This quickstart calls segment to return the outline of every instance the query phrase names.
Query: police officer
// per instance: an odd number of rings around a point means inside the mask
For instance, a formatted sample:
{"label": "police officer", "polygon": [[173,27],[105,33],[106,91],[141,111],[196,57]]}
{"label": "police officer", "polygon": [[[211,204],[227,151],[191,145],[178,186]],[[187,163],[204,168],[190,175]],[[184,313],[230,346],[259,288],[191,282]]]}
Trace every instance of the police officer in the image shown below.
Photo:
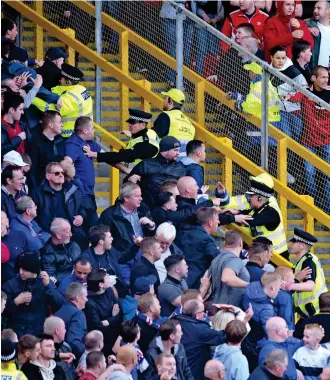
{"label": "police officer", "polygon": [[290,248],[290,254],[296,255],[297,262],[294,268],[296,278],[296,282],[291,285],[289,290],[294,290],[293,298],[296,312],[303,318],[309,317],[319,313],[319,297],[322,293],[327,292],[327,288],[322,267],[318,258],[308,250],[318,241],[314,236],[302,230],[295,228],[293,238],[289,241],[293,242]]}
{"label": "police officer", "polygon": [[96,158],[98,162],[105,162],[109,164],[115,164],[121,162],[131,163],[130,167],[132,168],[144,159],[155,157],[159,150],[159,140],[157,135],[154,130],[147,128],[147,123],[151,120],[152,116],[150,113],[135,109],[129,109],[130,118],[126,121],[129,125],[129,132],[131,137],[125,149],[122,149],[118,152],[102,152],[98,153],[90,151],[87,147],[85,148],[87,157]]}
{"label": "police officer", "polygon": [[27,380],[27,379],[23,372],[17,369],[16,362],[17,352],[14,344],[9,340],[1,340],[1,379],[16,380]]}
{"label": "police officer", "polygon": [[272,241],[273,251],[279,253],[288,260],[289,256],[286,239],[282,215],[276,199],[273,195],[274,193],[274,181],[266,172],[254,177],[250,176],[251,185],[249,190],[244,194],[230,198],[226,190],[220,182],[218,185],[218,195],[221,201],[219,206],[226,208],[240,209],[242,214],[249,215],[254,219],[245,221],[242,228],[248,234],[254,237],[262,236]]}
{"label": "police officer", "polygon": [[70,137],[74,130],[74,125],[77,118],[81,116],[85,116],[93,119],[93,102],[91,96],[86,88],[78,83],[83,77],[83,73],[77,68],[66,63],[63,62],[59,81],[60,85],[52,88],[52,92],[58,94],[60,97],[56,105],[47,103],[39,98],[34,99],[33,103],[37,108],[43,112],[47,110],[58,110],[61,115],[63,123],[62,132],[62,136],[66,138]]}
{"label": "police officer", "polygon": [[45,55],[45,59],[44,64],[40,67],[36,69],[36,72],[42,76],[43,80],[43,85],[46,89],[50,90],[54,87],[58,85],[61,77],[61,69],[64,62],[64,59],[68,57],[68,54],[60,48],[53,47],[48,49]]}
{"label": "police officer", "polygon": [[195,135],[195,128],[189,120],[183,113],[182,110],[185,100],[185,95],[180,89],[172,89],[167,92],[161,92],[165,96],[163,108],[163,112],[157,118],[154,123],[154,130],[160,138],[167,136],[172,136],[179,140],[181,145],[179,157],[186,156],[186,147],[188,142],[194,139]]}

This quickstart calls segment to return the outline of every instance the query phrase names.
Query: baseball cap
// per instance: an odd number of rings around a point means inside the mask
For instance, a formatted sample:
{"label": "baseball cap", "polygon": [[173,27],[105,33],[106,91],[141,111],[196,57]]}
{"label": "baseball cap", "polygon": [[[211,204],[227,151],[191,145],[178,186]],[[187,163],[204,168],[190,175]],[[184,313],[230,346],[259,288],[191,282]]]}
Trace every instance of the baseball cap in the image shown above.
{"label": "baseball cap", "polygon": [[69,56],[66,52],[59,48],[58,48],[53,47],[48,49],[45,55],[45,57],[50,59],[51,60],[55,60],[61,58],[66,58]]}
{"label": "baseball cap", "polygon": [[17,152],[13,150],[5,154],[3,158],[3,162],[7,162],[17,166],[23,167],[28,165],[28,164],[24,162],[20,154]]}
{"label": "baseball cap", "polygon": [[183,92],[180,90],[175,88],[165,92],[161,92],[162,95],[167,96],[173,100],[174,101],[178,103],[183,104],[185,101],[185,96]]}
{"label": "baseball cap", "polygon": [[252,63],[246,64],[244,65],[243,68],[249,71],[253,71],[252,72],[258,75],[261,75],[262,73],[262,69],[260,65],[254,62],[250,62]]}
{"label": "baseball cap", "polygon": [[159,151],[161,152],[165,152],[170,150],[173,149],[181,147],[181,143],[175,137],[171,136],[166,136],[162,138],[159,145],[160,149]]}
{"label": "baseball cap", "polygon": [[154,284],[158,281],[157,280],[156,276],[152,275],[151,275],[144,277],[140,277],[136,279],[132,287],[132,293],[138,295],[142,295],[148,293],[153,284]]}

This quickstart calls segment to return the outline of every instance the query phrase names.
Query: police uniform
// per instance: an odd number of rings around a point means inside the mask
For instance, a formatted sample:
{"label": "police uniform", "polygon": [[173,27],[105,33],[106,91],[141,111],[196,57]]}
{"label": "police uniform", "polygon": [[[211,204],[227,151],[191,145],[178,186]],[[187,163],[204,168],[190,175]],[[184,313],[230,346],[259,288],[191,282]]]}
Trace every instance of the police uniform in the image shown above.
{"label": "police uniform", "polygon": [[[186,147],[189,141],[193,140],[195,136],[195,128],[190,121],[179,108],[174,107],[170,110],[164,111],[159,115],[155,121],[154,126],[154,130],[161,139],[165,136],[172,136],[179,140],[181,145],[180,150],[180,157],[186,156]],[[181,90],[176,89],[172,89],[167,92],[162,92],[161,94],[168,97],[177,103],[184,105],[185,96]]]}
{"label": "police uniform", "polygon": [[16,356],[16,349],[14,343],[8,340],[2,340],[1,345],[1,380],[27,380],[27,378],[22,371],[18,370],[16,366],[15,360]]}
{"label": "police uniform", "polygon": [[[226,193],[220,205],[226,208],[232,208],[241,210],[241,214],[249,215],[253,217],[253,220],[247,221],[250,226],[241,226],[242,229],[249,235],[254,238],[260,236],[264,237],[272,241],[273,250],[280,254],[287,259],[289,257],[287,244],[282,215],[276,199],[273,195],[274,191],[273,189],[274,183],[271,177],[267,173],[263,173],[255,177],[250,177],[251,183],[250,189],[244,194],[229,198],[228,194]],[[252,195],[259,195],[268,198],[268,201],[258,209],[252,209],[248,199]]]}
{"label": "police uniform", "polygon": [[[121,162],[125,162],[133,167],[144,159],[155,157],[158,153],[159,149],[159,139],[155,131],[146,127],[140,131],[132,135],[125,149],[122,149],[118,152],[102,152],[97,154],[97,162],[105,162],[109,164]],[[139,123],[147,123],[151,120],[152,116],[150,113],[135,109],[129,109],[129,118],[126,122],[130,124]]]}
{"label": "police uniform", "polygon": [[[327,288],[323,271],[321,264],[317,256],[308,251],[295,265],[294,270],[298,272],[308,267],[312,270],[312,273],[305,278],[302,282],[313,281],[315,285],[313,291],[309,292],[298,291],[294,292],[293,297],[296,312],[303,318],[309,317],[319,313],[320,312],[319,305],[319,297],[322,293],[327,292]],[[302,230],[295,228],[293,237],[290,242],[302,242],[312,247],[318,240],[312,235]]]}
{"label": "police uniform", "polygon": [[[52,88],[52,92],[58,94],[62,101],[62,105],[60,111],[63,123],[62,132],[62,136],[66,138],[70,137],[74,131],[74,125],[77,118],[83,116],[93,118],[93,101],[90,94],[86,88],[78,83],[73,85],[63,86],[57,86]],[[63,63],[60,76],[72,81],[80,81],[83,77],[83,73],[77,68],[68,64]],[[35,98],[32,103],[34,105],[43,112],[49,110],[56,110],[55,104],[50,104],[38,98]]]}

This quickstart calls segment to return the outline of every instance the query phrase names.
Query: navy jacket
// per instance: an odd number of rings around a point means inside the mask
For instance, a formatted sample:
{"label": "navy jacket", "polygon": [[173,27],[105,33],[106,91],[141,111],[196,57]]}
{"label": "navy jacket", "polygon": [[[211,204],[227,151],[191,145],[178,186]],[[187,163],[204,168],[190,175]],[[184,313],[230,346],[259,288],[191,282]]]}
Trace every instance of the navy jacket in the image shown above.
{"label": "navy jacket", "polygon": [[282,290],[280,290],[277,296],[274,300],[276,311],[277,316],[282,317],[287,323],[288,327],[291,331],[296,329],[295,325],[294,316],[294,305],[292,296],[291,292]]}
{"label": "navy jacket", "polygon": [[251,262],[247,262],[246,267],[250,275],[250,282],[259,281],[260,281],[262,276],[265,272],[257,263]]}
{"label": "navy jacket", "polygon": [[275,308],[274,301],[269,298],[264,291],[262,287],[261,282],[257,281],[255,282],[251,282],[245,289],[243,297],[243,310],[247,310],[251,302],[254,313],[253,317],[250,321],[251,330],[247,337],[243,341],[244,352],[248,352],[255,355],[258,353],[255,350],[258,341],[262,339],[267,336],[265,328],[267,320],[272,317],[276,316],[276,312]]}
{"label": "navy jacket", "polygon": [[220,253],[216,245],[214,238],[206,232],[206,230],[200,225],[182,224],[178,230],[175,242],[182,251],[184,255],[189,268],[187,283],[190,289],[199,289],[200,283],[200,279],[210,266],[213,259]]}
{"label": "navy jacket", "polygon": [[[100,217],[99,222],[100,225],[107,225],[110,227],[113,238],[113,246],[117,251],[121,252],[125,252],[129,250],[134,244],[133,238],[134,232],[132,226],[128,220],[124,218],[122,214],[119,200],[117,200],[115,204],[103,211]],[[152,220],[149,208],[146,204],[142,202],[140,206],[137,210],[139,218],[147,217]],[[152,231],[145,225],[143,225],[142,228],[145,236],[153,236],[155,231],[153,229]]]}
{"label": "navy jacket", "polygon": [[183,157],[181,160],[182,164],[186,167],[186,176],[190,176],[194,178],[199,188],[199,189],[198,193],[201,194],[202,193],[201,188],[204,184],[204,170],[202,166],[189,157]]}
{"label": "navy jacket", "polygon": [[22,196],[26,195],[25,192],[21,191],[17,193],[16,194],[14,198],[11,194],[10,195],[4,185],[2,185],[1,188],[1,210],[5,212],[10,222],[16,215],[16,200],[20,198]]}
{"label": "navy jacket", "polygon": [[65,153],[65,140],[61,135],[55,136],[54,140],[49,140],[42,132],[39,128],[35,128],[36,130],[34,134],[31,142],[28,146],[28,152],[32,161],[32,165],[30,173],[31,186],[34,188],[40,185],[45,178],[45,170],[47,165],[52,162],[57,162],[61,161],[64,157]]}
{"label": "navy jacket", "polygon": [[251,374],[248,378],[248,380],[278,380],[282,379],[282,377],[278,377],[272,374],[262,365],[263,366],[258,366]]}
{"label": "navy jacket", "polygon": [[226,337],[224,331],[219,331],[213,330],[207,322],[198,320],[194,317],[183,314],[181,314],[174,317],[180,324],[182,328],[183,334],[181,342],[185,349],[187,359],[192,375],[194,379],[203,379],[204,368],[207,361],[212,358],[211,351],[211,347],[225,343]]}
{"label": "navy jacket", "polygon": [[28,251],[32,252],[34,251],[38,251],[44,246],[47,241],[51,236],[48,232],[43,231],[37,223],[33,219],[30,224],[35,234],[32,233],[28,222],[23,219],[21,215],[16,214],[16,215],[11,221],[10,226],[11,230],[20,232],[27,237],[28,245]]}
{"label": "navy jacket", "polygon": [[155,222],[157,226],[165,222],[171,222],[174,226],[178,226],[180,223],[184,223],[190,220],[191,217],[195,214],[196,210],[188,205],[182,207],[176,211],[166,210],[161,207],[156,207],[152,210],[151,214],[154,222]]}
{"label": "navy jacket", "polygon": [[[20,337],[25,334],[30,334],[35,335],[38,333],[43,332],[43,324],[45,320],[49,315],[50,310],[55,311],[59,309],[65,301],[63,297],[51,281],[48,286],[45,287],[40,277],[25,281],[22,280],[19,274],[3,285],[2,289],[7,295],[7,303],[5,313],[8,317],[8,322],[7,327],[13,329],[17,334]],[[15,305],[14,300],[18,295],[25,291],[32,292],[32,300],[28,305],[22,304],[18,306]]]}
{"label": "navy jacket", "polygon": [[[17,136],[13,137],[11,141],[5,125],[5,124],[1,123],[1,153],[2,157],[7,153],[18,148],[22,141],[21,137]],[[23,132],[26,132],[27,138],[25,141],[30,140],[30,135],[27,124],[24,121],[20,120],[20,126]]]}
{"label": "navy jacket", "polygon": [[65,322],[66,332],[65,340],[70,346],[77,360],[81,357],[85,350],[84,340],[83,342],[84,337],[87,332],[87,327],[86,318],[84,312],[78,309],[74,304],[70,302],[66,302],[55,314],[55,316],[59,317]]}
{"label": "navy jacket", "polygon": [[[50,231],[50,226],[52,221],[56,215],[56,202],[54,193],[47,180],[45,180],[42,185],[35,189],[32,194],[32,197],[38,208],[38,209],[43,211],[39,212],[36,219],[41,228],[46,231]],[[77,186],[73,184],[67,184],[67,186],[63,186],[63,190],[65,194],[65,203],[67,216],[72,228],[73,236],[76,234],[84,234],[82,227],[77,227],[73,226],[73,220],[75,215],[81,215],[85,220],[86,216],[83,195],[79,190]]]}

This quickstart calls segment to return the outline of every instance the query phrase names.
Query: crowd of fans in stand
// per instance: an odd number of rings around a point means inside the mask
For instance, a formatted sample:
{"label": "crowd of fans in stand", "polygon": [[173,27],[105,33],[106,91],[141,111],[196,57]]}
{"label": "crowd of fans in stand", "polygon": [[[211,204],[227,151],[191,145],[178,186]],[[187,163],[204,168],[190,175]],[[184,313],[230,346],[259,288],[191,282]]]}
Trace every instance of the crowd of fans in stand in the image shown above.
{"label": "crowd of fans in stand", "polygon": [[[29,59],[27,52],[14,44],[18,26],[7,18],[2,25],[2,96],[1,142],[2,154],[1,193],[1,311],[2,315],[1,352],[2,378],[42,380],[146,379],[177,380],[316,379],[330,380],[330,292],[324,291],[319,298],[320,313],[295,323],[293,298],[294,282],[315,280],[316,274],[309,266],[294,273],[291,268],[271,265],[272,242],[263,236],[255,238],[250,247],[245,247],[240,232],[227,230],[221,249],[213,236],[221,224],[238,223],[246,226],[253,218],[233,210],[222,210],[224,186],[218,182],[215,200],[208,199],[204,182],[205,143],[192,139],[186,146],[186,157],[179,161],[180,143],[173,135],[160,139],[158,157],[148,159],[140,171],[127,172],[118,199],[98,216],[95,197],[95,171],[90,151],[98,155],[102,148],[94,139],[93,119],[83,115],[68,123],[73,132],[69,138],[62,138],[63,97],[50,89],[71,79],[70,85],[77,85],[81,74],[63,63],[67,55],[59,49],[49,49],[45,62]],[[314,18],[305,22],[294,18],[294,1],[278,2],[278,16],[270,18],[256,8],[253,1],[240,0],[240,8],[225,19],[222,31],[230,37],[235,32],[237,42],[253,53],[271,60],[273,66],[301,84],[313,83],[312,92],[330,104],[330,92],[327,88],[330,44],[329,3],[320,1],[315,5]],[[286,107],[278,123],[287,117],[294,126],[287,134],[300,133],[299,106],[305,102],[301,96],[295,103],[289,89],[281,82],[275,85]],[[221,2],[197,2],[197,14],[212,25],[221,23]],[[314,142],[304,142],[309,147],[330,149],[329,117],[320,118],[325,132],[322,147],[314,134]],[[221,84],[245,113],[246,101],[232,82]],[[313,237],[297,230],[295,244],[306,253],[314,242]],[[260,74],[258,67],[248,63],[245,69],[255,74],[254,83]],[[222,76],[231,64],[218,66]],[[310,167],[309,185],[313,188],[313,171]],[[226,54],[235,54],[230,48]]]}

